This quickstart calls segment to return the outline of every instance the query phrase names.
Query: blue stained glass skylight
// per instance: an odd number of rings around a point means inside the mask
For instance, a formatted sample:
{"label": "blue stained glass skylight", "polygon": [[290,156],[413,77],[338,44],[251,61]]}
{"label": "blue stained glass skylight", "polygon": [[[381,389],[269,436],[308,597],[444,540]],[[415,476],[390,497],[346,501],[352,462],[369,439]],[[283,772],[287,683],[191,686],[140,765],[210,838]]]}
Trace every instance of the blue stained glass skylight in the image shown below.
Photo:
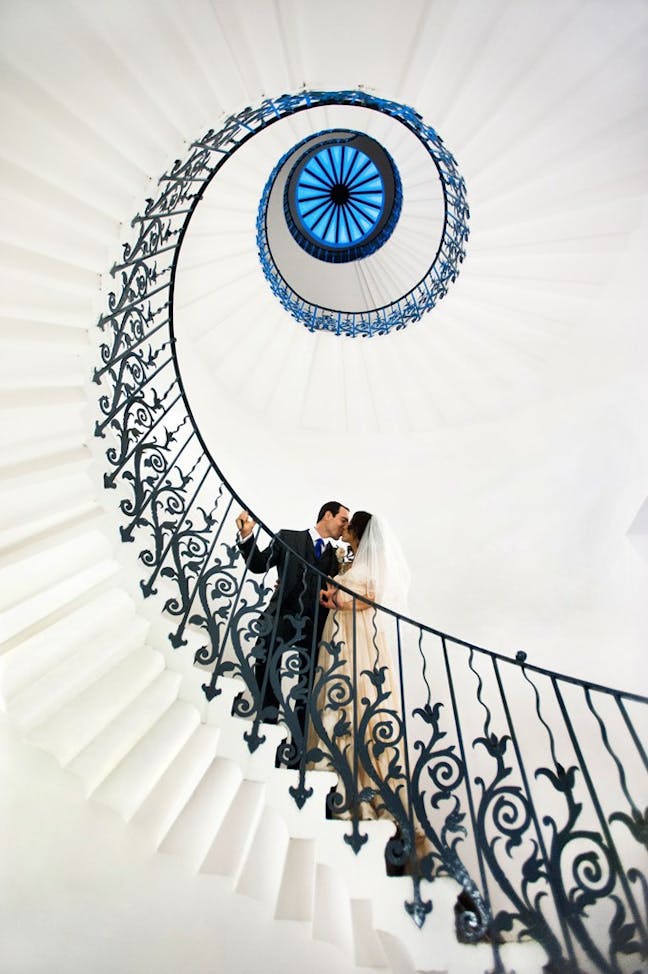
{"label": "blue stained glass skylight", "polygon": [[301,171],[295,189],[297,209],[301,222],[310,235],[328,247],[343,248],[363,242],[374,230],[382,217],[385,201],[385,189],[382,176],[372,159],[353,145],[334,144],[325,146],[311,158]]}
{"label": "blue stained glass skylight", "polygon": [[341,263],[362,259],[376,252],[389,238],[399,218],[402,200],[402,190],[399,176],[393,161],[383,146],[365,134],[349,129],[334,129],[315,133],[303,140],[280,162],[290,167],[284,186],[284,213],[290,233],[301,248],[314,258],[328,262]]}

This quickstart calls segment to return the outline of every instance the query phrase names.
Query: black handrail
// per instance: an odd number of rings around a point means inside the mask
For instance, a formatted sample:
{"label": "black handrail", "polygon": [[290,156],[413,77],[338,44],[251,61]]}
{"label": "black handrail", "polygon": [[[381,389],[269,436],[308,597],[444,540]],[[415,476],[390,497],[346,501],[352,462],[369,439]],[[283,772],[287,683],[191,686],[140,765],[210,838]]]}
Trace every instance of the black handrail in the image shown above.
{"label": "black handrail", "polygon": [[[271,578],[255,578],[237,546],[234,519],[237,505],[247,506],[220,471],[196,425],[181,377],[173,331],[173,294],[179,249],[190,219],[210,179],[241,143],[288,108],[307,109],[307,93],[279,104],[269,101],[228,121],[220,133],[208,133],[162,181],[160,196],[132,221],[139,235],[112,273],[121,272],[122,292],[109,298],[109,311],[98,323],[108,334],[94,378],[101,386],[96,434],[117,439],[107,451],[106,487],[121,486],[122,540],[135,543],[147,572],[141,583],[144,597],[160,595],[166,615],[180,621],[169,642],[180,649],[193,631],[207,641],[194,655],[209,677],[204,686],[208,699],[218,694],[224,677],[237,677],[243,686],[233,708],[251,751],[263,743],[265,719],[282,722],[287,732],[276,759],[295,769],[290,793],[300,808],[312,795],[308,771],[323,766],[336,772],[339,784],[327,800],[328,815],[349,819],[348,842],[358,853],[367,840],[366,819],[386,818],[394,827],[385,851],[387,872],[411,875],[413,893],[405,907],[419,926],[426,922],[436,878],[450,875],[459,885],[455,931],[462,942],[490,941],[495,971],[504,972],[499,946],[504,939],[532,937],[545,947],[550,972],[625,974],[648,957],[646,909],[648,883],[641,871],[648,845],[648,814],[637,797],[648,762],[632,710],[644,712],[648,699],[530,664],[521,651],[512,659],[368,601],[367,594],[337,581],[338,590],[351,599],[352,612],[335,614],[320,635],[321,609],[316,595],[328,577],[273,534],[255,513],[257,540],[278,546],[282,568],[270,612]],[[158,388],[159,352],[170,347],[174,376],[170,387]],[[296,599],[287,591],[288,571],[297,580]],[[603,718],[599,708],[612,699],[615,705]]]}

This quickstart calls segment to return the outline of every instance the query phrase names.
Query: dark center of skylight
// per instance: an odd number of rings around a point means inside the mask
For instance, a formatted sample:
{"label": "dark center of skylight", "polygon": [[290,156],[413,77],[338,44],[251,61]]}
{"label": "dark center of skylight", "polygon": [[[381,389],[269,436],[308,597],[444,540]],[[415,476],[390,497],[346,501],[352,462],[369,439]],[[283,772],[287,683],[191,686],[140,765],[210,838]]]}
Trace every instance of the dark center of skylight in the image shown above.
{"label": "dark center of skylight", "polygon": [[337,183],[333,186],[330,193],[332,202],[338,206],[344,206],[349,200],[351,195],[349,190],[345,185]]}

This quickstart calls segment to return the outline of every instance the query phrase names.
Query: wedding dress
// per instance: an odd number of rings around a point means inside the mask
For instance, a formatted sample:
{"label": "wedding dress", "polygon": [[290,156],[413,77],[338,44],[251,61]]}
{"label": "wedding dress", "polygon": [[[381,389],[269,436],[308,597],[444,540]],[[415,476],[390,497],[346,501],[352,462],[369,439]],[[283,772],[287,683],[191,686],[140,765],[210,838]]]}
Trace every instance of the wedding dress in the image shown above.
{"label": "wedding dress", "polygon": [[[322,634],[313,684],[307,753],[308,769],[336,771],[339,782],[333,806],[334,816],[342,818],[398,818],[408,806],[403,717],[397,668],[395,664],[396,621],[393,616],[374,607],[363,608],[364,603],[350,594],[340,589],[337,594],[338,609],[330,611]],[[405,611],[409,573],[399,545],[384,521],[373,516],[366,526],[349,572],[336,576],[335,580],[356,595],[401,613]]]}

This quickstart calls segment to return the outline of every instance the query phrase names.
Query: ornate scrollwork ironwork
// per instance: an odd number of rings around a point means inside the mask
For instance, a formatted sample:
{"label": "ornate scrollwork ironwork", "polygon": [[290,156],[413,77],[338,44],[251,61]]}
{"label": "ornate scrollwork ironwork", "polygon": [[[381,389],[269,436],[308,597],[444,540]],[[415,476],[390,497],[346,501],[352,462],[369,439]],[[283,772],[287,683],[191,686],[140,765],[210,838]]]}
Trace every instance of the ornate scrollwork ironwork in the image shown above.
{"label": "ornate scrollwork ironwork", "polygon": [[[132,222],[135,237],[111,271],[119,285],[98,323],[104,337],[93,378],[99,387],[96,435],[107,440],[105,486],[118,492],[122,539],[137,546],[145,598],[159,597],[161,608],[175,624],[169,643],[179,649],[190,642],[196,661],[210,675],[203,686],[208,700],[218,695],[223,679],[235,677],[242,685],[233,707],[251,751],[264,740],[264,721],[281,721],[286,732],[278,757],[296,769],[291,794],[300,807],[312,795],[307,776],[316,765],[335,770],[339,784],[327,800],[329,815],[350,820],[349,844],[358,853],[367,840],[366,818],[381,816],[394,824],[386,849],[387,871],[411,874],[414,895],[405,907],[419,925],[427,918],[436,880],[451,876],[460,891],[455,923],[460,941],[492,943],[495,970],[502,972],[498,943],[508,937],[536,939],[547,953],[547,971],[571,974],[584,970],[615,974],[639,971],[647,956],[648,883],[632,854],[646,851],[648,823],[639,780],[629,781],[624,758],[638,756],[646,768],[646,755],[628,707],[646,708],[645,698],[587,684],[471,646],[408,619],[396,617],[397,632],[408,627],[420,651],[415,683],[405,681],[399,637],[391,647],[400,677],[400,697],[388,689],[376,632],[395,614],[373,606],[375,655],[370,666],[353,667],[354,638],[343,640],[339,626],[318,646],[312,617],[320,610],[305,597],[312,566],[302,563],[304,595],[279,632],[280,593],[272,617],[266,608],[275,593],[272,577],[252,578],[237,545],[231,512],[237,498],[202,442],[185,395],[174,349],[172,291],[177,253],[185,228],[209,181],[243,141],[285,115],[320,104],[367,104],[365,93],[305,92],[268,100],[227,120],[219,131],[209,130],[162,179],[159,193]],[[322,325],[356,334],[386,331],[420,315],[423,306],[438,299],[453,279],[467,234],[464,189],[449,153],[438,143],[437,162],[444,169],[450,231],[431,274],[396,305],[372,316],[322,313]],[[596,782],[597,762],[584,759],[582,740],[606,759],[612,773]],[[283,296],[290,313],[303,318],[305,303],[296,295]],[[604,697],[617,707],[604,720],[597,706]],[[516,726],[517,705],[524,707],[524,734]],[[420,128],[421,118],[407,108],[407,123]],[[433,654],[423,652],[423,635],[436,643]],[[567,706],[565,694],[570,687],[581,696]]]}

